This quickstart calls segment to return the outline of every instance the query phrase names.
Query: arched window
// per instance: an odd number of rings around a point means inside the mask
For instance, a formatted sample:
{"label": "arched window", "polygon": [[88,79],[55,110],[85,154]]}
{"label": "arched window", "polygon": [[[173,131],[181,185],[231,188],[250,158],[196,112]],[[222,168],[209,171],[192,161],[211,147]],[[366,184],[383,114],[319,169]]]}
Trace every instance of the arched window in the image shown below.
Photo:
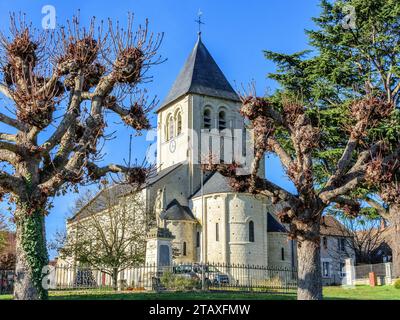
{"label": "arched window", "polygon": [[200,233],[201,232],[197,231],[196,236],[196,246],[197,248],[200,247]]}
{"label": "arched window", "polygon": [[219,225],[220,224],[216,223],[216,241],[219,241]]}
{"label": "arched window", "polygon": [[220,111],[218,117],[218,126],[219,130],[222,130],[226,129],[226,115],[225,111]]}
{"label": "arched window", "polygon": [[207,108],[204,112],[203,117],[203,125],[204,129],[210,129],[211,127],[211,111],[208,109]]}
{"label": "arched window", "polygon": [[187,247],[186,242],[183,242],[183,256],[186,256],[187,254]]}
{"label": "arched window", "polygon": [[166,127],[166,139],[167,141],[173,138],[174,136],[174,123],[172,115],[170,115],[167,120]]}
{"label": "arched window", "polygon": [[181,134],[182,130],[182,117],[181,112],[178,112],[176,116],[176,126],[177,130],[176,135],[177,135]]}
{"label": "arched window", "polygon": [[255,242],[254,231],[254,223],[255,222],[251,221],[249,223],[249,242]]}
{"label": "arched window", "polygon": [[284,261],[285,261],[285,253],[284,248],[281,248],[281,260]]}

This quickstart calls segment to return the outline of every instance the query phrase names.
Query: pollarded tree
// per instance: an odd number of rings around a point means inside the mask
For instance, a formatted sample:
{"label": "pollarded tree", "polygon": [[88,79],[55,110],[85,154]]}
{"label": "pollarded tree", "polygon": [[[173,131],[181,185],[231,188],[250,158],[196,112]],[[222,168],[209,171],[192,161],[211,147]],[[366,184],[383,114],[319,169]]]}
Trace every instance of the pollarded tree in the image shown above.
{"label": "pollarded tree", "polygon": [[[14,293],[15,299],[45,299],[48,293],[41,285],[43,266],[47,264],[48,258],[45,241],[45,218],[51,198],[69,187],[75,187],[82,183],[95,181],[109,173],[124,174],[128,183],[142,183],[146,177],[148,168],[109,164],[102,166],[98,164],[102,144],[106,139],[107,114],[113,113],[120,117],[123,123],[136,130],[149,129],[149,122],[146,115],[149,107],[138,90],[138,85],[146,80],[145,75],[150,66],[161,61],[156,55],[162,36],[155,37],[149,33],[146,25],[133,31],[133,16],[129,17],[128,26],[125,30],[109,22],[107,26],[96,28],[94,18],[87,29],[82,28],[76,18],[65,27],[52,32],[36,30],[22,20],[11,16],[11,36],[1,35],[2,80],[0,91],[4,96],[3,107],[8,113],[0,113],[0,121],[14,130],[0,134],[0,161],[6,165],[0,173],[1,193],[8,195],[15,206],[14,218],[16,223],[17,245],[16,279]],[[133,97],[139,97],[135,102]]]}
{"label": "pollarded tree", "polygon": [[[316,29],[306,31],[310,40],[312,56],[308,51],[292,54],[284,54],[266,51],[266,57],[277,63],[278,71],[268,76],[278,81],[284,91],[295,95],[300,92],[309,105],[317,109],[318,116],[325,129],[324,148],[314,155],[315,162],[314,173],[317,184],[324,184],[328,180],[347,145],[348,137],[346,129],[349,125],[346,116],[346,106],[353,97],[361,98],[370,95],[380,95],[393,106],[394,111],[391,117],[371,134],[395,143],[399,138],[399,133],[400,61],[399,31],[400,25],[400,2],[393,0],[345,0],[337,1],[321,0],[320,5],[322,10],[319,16],[314,18]],[[371,166],[373,176],[368,183],[353,191],[349,198],[361,201],[365,200],[383,216],[396,231],[392,243],[395,252],[399,252],[400,223],[399,194],[396,176],[384,174],[378,177],[378,173],[387,170],[378,157]],[[398,254],[393,255],[396,274],[400,272],[400,258]],[[354,215],[356,205],[346,207],[346,211]],[[375,201],[379,195],[386,200],[382,203]],[[353,162],[358,159],[352,154]],[[392,162],[390,169],[394,169]]]}
{"label": "pollarded tree", "polygon": [[[284,208],[278,215],[281,221],[290,225],[290,237],[297,240],[298,264],[298,299],[322,299],[322,286],[320,252],[320,222],[322,212],[329,206],[334,203],[353,208],[354,203],[346,197],[351,191],[365,181],[369,163],[379,155],[383,155],[382,163],[389,163],[399,155],[399,148],[394,151],[389,151],[386,141],[378,139],[366,139],[367,133],[391,116],[393,106],[381,97],[370,97],[355,101],[350,105],[347,116],[351,123],[347,137],[348,141],[339,160],[335,165],[335,169],[325,183],[316,184],[315,165],[315,154],[324,148],[324,137],[331,128],[320,126],[319,119],[312,110],[307,109],[301,102],[284,101],[281,108],[267,99],[250,96],[243,99],[242,114],[249,122],[254,132],[254,158],[249,175],[237,175],[237,164],[205,164],[205,170],[217,170],[229,178],[233,188],[239,192],[247,192],[265,195],[272,198],[273,203],[281,203]],[[276,154],[297,190],[296,195],[258,175],[260,162],[267,151]],[[356,161],[352,160],[356,154]]]}

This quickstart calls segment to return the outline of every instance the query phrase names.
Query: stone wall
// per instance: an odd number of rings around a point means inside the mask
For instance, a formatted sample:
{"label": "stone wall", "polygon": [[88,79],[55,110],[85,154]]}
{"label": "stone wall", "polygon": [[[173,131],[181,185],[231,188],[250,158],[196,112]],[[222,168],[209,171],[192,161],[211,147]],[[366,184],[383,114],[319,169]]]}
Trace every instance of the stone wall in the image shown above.
{"label": "stone wall", "polygon": [[[265,202],[248,194],[222,193],[204,196],[204,215],[207,222],[206,229],[201,232],[205,234],[207,246],[206,247],[207,262],[263,265],[267,265],[268,261],[266,214]],[[193,200],[193,212],[202,225],[201,208],[201,197],[198,197]],[[249,242],[249,224],[252,220],[254,224],[254,242]],[[218,242],[216,236],[218,223]]]}
{"label": "stone wall", "polygon": [[[188,263],[195,262],[196,260],[195,240],[196,234],[196,223],[191,221],[167,221],[167,227],[171,232],[175,238],[172,241],[172,245],[174,249],[174,262],[179,263]],[[184,255],[184,241],[186,244],[186,255]]]}
{"label": "stone wall", "polygon": [[[230,228],[229,239],[230,259],[232,263],[259,265],[266,265],[268,261],[267,238],[266,212],[264,202],[251,195],[245,194],[232,194],[229,198],[229,224]],[[254,242],[251,242],[249,238],[249,229],[250,221],[254,222]]]}
{"label": "stone wall", "polygon": [[287,268],[291,268],[295,262],[292,257],[292,253],[295,249],[295,243],[288,239],[288,234],[281,232],[268,232],[268,265]]}

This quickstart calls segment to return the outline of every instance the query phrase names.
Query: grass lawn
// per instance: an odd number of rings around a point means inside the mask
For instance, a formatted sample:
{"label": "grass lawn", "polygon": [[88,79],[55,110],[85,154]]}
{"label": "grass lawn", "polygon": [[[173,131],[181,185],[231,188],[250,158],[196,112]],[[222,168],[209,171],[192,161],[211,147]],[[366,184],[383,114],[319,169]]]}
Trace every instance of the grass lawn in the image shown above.
{"label": "grass lawn", "polygon": [[[162,293],[144,292],[113,292],[97,290],[84,290],[80,291],[56,291],[50,292],[50,299],[53,300],[235,300],[239,299],[258,300],[296,300],[295,294],[277,294],[255,293],[238,293],[234,292],[224,293],[212,292],[214,293],[188,292],[166,292]],[[329,300],[400,300],[400,290],[396,289],[392,286],[381,286],[373,288],[366,286],[357,286],[352,289],[347,289],[340,287],[324,287],[324,299]],[[0,300],[8,300],[12,299],[12,295],[0,295]]]}
{"label": "grass lawn", "polygon": [[325,287],[323,293],[325,299],[334,300],[343,300],[341,299],[350,300],[400,300],[400,289],[395,289],[394,286],[386,285],[388,286],[379,286],[372,288],[369,286],[357,286],[353,288],[346,289],[339,286],[337,287]]}

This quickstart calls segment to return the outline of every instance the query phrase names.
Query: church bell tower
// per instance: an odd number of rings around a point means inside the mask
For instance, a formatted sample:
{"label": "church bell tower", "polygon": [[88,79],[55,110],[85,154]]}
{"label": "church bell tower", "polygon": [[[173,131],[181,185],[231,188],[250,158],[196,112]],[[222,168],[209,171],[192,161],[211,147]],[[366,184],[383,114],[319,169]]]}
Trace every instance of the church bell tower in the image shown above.
{"label": "church bell tower", "polygon": [[196,43],[163,103],[157,111],[158,118],[157,123],[157,164],[158,170],[163,170],[182,162],[188,167],[189,192],[194,192],[200,185],[200,164],[210,153],[210,145],[213,144],[213,150],[220,151],[220,155],[224,154],[224,148],[230,147],[234,142],[233,133],[235,129],[243,130],[244,120],[239,113],[240,99],[203,43],[200,32]]}

